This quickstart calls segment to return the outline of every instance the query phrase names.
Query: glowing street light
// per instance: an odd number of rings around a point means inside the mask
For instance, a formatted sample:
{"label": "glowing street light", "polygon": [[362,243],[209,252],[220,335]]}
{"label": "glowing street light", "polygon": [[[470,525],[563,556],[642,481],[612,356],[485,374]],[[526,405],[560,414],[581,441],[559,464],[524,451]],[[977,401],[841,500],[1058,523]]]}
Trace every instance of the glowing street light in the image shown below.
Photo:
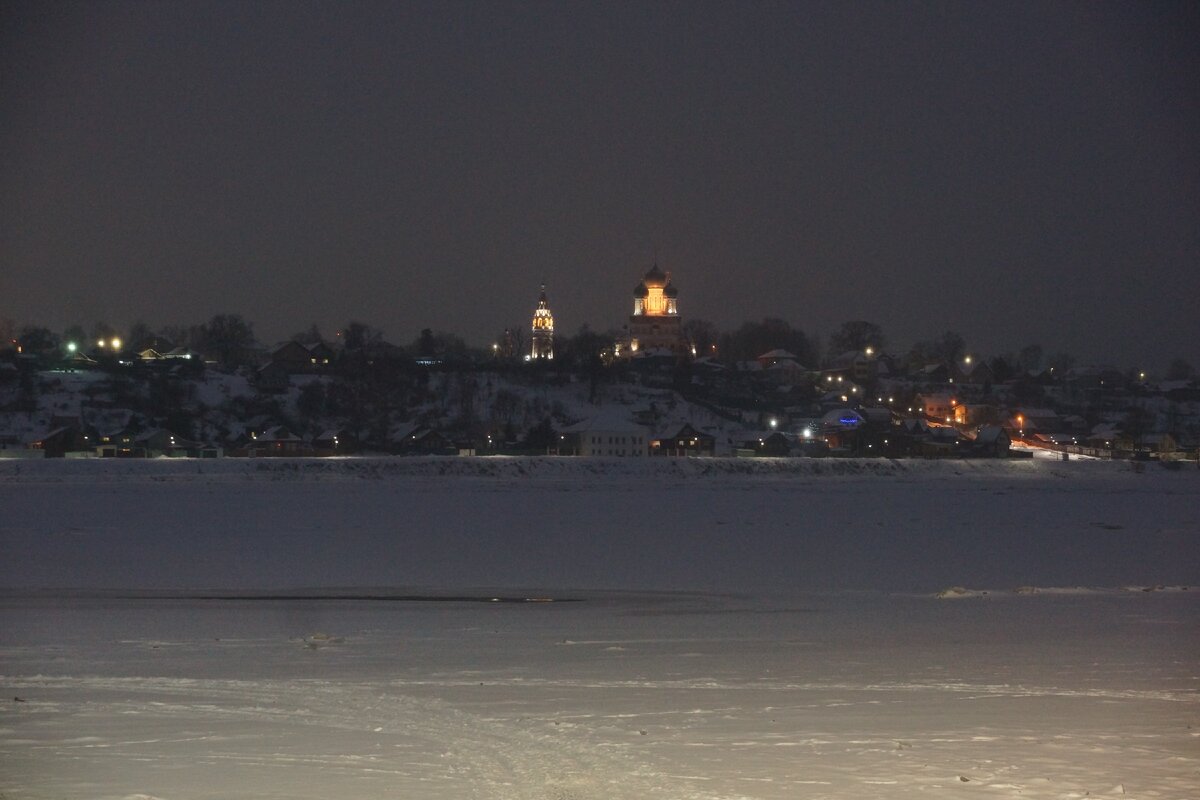
{"label": "glowing street light", "polygon": [[75,342],[69,342],[67,345],[67,350],[71,353],[75,353],[77,349],[77,346]]}
{"label": "glowing street light", "polygon": [[114,350],[120,350],[122,343],[121,339],[117,337],[113,337],[111,340],[111,348]]}

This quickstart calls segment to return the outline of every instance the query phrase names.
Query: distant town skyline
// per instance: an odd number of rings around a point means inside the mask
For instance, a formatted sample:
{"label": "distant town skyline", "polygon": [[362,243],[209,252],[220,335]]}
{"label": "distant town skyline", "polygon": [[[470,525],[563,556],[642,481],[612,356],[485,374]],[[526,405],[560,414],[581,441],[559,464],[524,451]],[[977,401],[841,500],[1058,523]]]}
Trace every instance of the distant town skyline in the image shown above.
{"label": "distant town skyline", "polygon": [[425,328],[455,332],[480,347],[529,317],[545,282],[559,336],[625,325],[631,290],[655,260],[679,287],[680,316],[728,328],[775,316],[824,340],[843,321],[862,318],[881,325],[894,351],[954,329],[973,351],[991,356],[1033,343],[1092,362],[1162,371],[1174,357],[1200,364],[1200,85],[1200,8],[1190,3],[837,4],[803,3],[573,4],[75,3],[13,2],[0,15],[0,317],[48,326],[200,323],[217,313],[241,313],[269,343],[316,323],[328,335],[354,318],[403,343]]}

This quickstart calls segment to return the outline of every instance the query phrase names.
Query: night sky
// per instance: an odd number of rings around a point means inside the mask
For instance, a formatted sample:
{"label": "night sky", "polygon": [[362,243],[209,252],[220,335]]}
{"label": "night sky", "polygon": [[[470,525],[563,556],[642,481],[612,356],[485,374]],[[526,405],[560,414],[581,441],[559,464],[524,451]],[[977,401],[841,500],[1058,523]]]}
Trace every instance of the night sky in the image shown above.
{"label": "night sky", "polygon": [[727,327],[773,315],[823,337],[847,318],[877,321],[898,351],[950,328],[963,334],[971,351],[990,355],[1035,342],[1089,361],[1161,369],[1176,356],[1200,363],[1200,3],[505,3],[8,2],[0,5],[0,316],[61,329],[71,324],[196,323],[216,313],[241,313],[268,344],[317,322],[328,333],[355,318],[406,344],[424,327],[452,331],[481,346],[508,324],[526,324],[544,280],[561,332],[619,327],[630,313],[633,287],[654,258],[676,278],[681,314]]}

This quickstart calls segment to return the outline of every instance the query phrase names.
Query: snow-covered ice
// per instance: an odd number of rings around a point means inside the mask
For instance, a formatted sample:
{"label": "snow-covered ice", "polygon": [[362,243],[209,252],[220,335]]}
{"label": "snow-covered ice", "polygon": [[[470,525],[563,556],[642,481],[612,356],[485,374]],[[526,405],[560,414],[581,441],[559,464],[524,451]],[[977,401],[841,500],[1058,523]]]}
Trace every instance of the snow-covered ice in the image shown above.
{"label": "snow-covered ice", "polygon": [[[531,798],[914,798],[918,797],[1193,798],[1200,796],[1200,602],[1194,587],[1200,558],[1200,475],[1106,463],[681,462],[631,463],[544,459],[431,459],[328,462],[0,463],[0,699],[0,796],[7,798]],[[493,599],[556,598],[553,602],[489,602]]]}

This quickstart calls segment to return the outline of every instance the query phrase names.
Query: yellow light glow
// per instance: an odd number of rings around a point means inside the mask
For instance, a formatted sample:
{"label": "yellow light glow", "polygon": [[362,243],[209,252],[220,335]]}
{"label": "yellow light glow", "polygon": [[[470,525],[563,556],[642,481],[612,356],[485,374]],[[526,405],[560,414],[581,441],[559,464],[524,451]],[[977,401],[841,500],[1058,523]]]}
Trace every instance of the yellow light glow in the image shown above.
{"label": "yellow light glow", "polygon": [[667,314],[667,300],[664,294],[663,286],[649,286],[647,295],[642,304],[643,313],[648,316],[661,316]]}

